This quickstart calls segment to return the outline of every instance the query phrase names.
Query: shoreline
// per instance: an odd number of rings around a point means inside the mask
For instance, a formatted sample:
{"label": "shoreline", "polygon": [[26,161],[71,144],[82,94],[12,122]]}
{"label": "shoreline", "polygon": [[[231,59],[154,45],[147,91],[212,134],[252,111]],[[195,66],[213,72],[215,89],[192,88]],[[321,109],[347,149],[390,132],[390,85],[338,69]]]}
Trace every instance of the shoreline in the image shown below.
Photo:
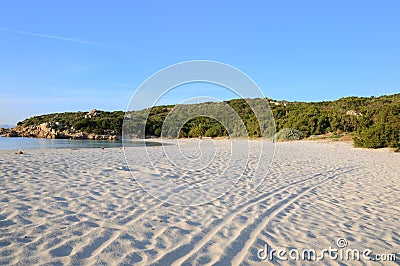
{"label": "shoreline", "polygon": [[[96,147],[81,147],[77,146],[71,147],[49,147],[25,148],[19,147],[3,149],[0,148],[0,152],[5,151],[14,152],[18,151],[51,150],[75,150],[98,149],[124,149],[123,142],[122,140],[77,140],[73,139],[65,141],[72,141],[78,144],[82,141],[86,141],[91,142],[94,144],[113,144],[120,143],[122,146],[109,146],[105,145]],[[346,144],[345,146],[351,147],[352,149],[359,150],[363,150],[379,152],[385,152],[397,154],[400,154],[400,152],[395,148],[391,148],[387,147],[383,148],[371,148],[355,147],[352,141],[339,140],[333,139],[300,139],[302,140],[279,141],[274,143],[277,145],[285,143],[315,143],[331,145],[340,144]],[[166,139],[157,138],[152,138],[148,139],[145,139],[145,142],[150,143],[154,143],[154,146],[161,146],[164,144],[171,145],[175,145],[174,141],[176,140],[188,142],[197,142],[202,139],[194,138]],[[231,139],[227,138],[211,138],[205,137],[204,140],[211,140],[219,142],[234,141],[253,141],[257,142],[264,141],[266,140],[259,138],[248,138],[250,139],[236,138]],[[55,139],[31,138],[19,137],[17,138],[47,140],[51,141]],[[142,143],[144,140],[137,140],[138,143]],[[132,147],[143,147],[142,145]],[[271,143],[271,141],[266,141],[267,143]],[[6,137],[0,137],[1,139]],[[134,139],[132,142],[136,142]],[[64,139],[58,139],[61,140],[66,140]]]}

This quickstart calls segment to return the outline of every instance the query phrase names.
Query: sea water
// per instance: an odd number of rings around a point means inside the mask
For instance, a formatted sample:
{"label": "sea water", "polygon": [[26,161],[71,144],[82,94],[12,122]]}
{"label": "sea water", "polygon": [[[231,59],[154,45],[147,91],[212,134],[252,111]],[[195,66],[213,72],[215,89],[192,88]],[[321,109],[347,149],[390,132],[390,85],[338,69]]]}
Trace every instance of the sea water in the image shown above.
{"label": "sea water", "polygon": [[[123,145],[122,140],[83,140],[61,139],[50,139],[36,138],[14,137],[0,137],[0,150],[18,150],[41,149],[58,149],[62,148],[69,149],[94,148],[102,148],[100,147],[109,148],[122,147]],[[158,146],[163,144],[151,141],[146,141],[146,144],[142,141],[125,141],[123,146],[135,147],[146,146]]]}

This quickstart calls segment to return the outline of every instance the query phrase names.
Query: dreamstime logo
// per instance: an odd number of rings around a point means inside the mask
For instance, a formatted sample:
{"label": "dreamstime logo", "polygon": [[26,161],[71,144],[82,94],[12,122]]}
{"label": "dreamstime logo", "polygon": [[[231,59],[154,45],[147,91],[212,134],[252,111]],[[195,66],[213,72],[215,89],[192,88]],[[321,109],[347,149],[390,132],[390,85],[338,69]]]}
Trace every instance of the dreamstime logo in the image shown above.
{"label": "dreamstime logo", "polygon": [[263,260],[261,261],[267,260],[271,261],[280,260],[286,261],[290,260],[299,261],[321,261],[325,259],[337,260],[344,261],[350,261],[354,260],[359,261],[362,259],[372,261],[396,261],[396,255],[392,253],[380,254],[373,254],[372,249],[367,249],[361,250],[357,249],[347,248],[348,244],[347,240],[344,238],[339,238],[336,242],[337,248],[330,246],[327,248],[318,250],[306,248],[301,250],[297,249],[288,249],[282,248],[278,249],[274,249],[265,244],[263,248],[258,249],[257,254],[258,259]]}
{"label": "dreamstime logo", "polygon": [[[211,201],[221,196],[230,190],[241,178],[245,172],[249,189],[256,189],[264,180],[274,157],[275,145],[272,140],[275,133],[275,122],[267,100],[258,87],[249,77],[239,70],[233,67],[222,63],[210,61],[190,61],[173,65],[161,70],[149,78],[136,90],[129,103],[123,122],[123,142],[126,161],[131,170],[136,169],[138,162],[138,156],[145,162],[146,171],[131,171],[132,175],[146,191],[155,197],[172,204],[190,206],[200,205]],[[146,141],[152,121],[148,120],[153,108],[169,92],[180,86],[196,82],[217,85],[235,94],[240,101],[240,106],[234,108],[229,104],[209,95],[202,94],[185,100],[169,109],[167,114],[162,121],[160,136],[163,145],[162,150],[149,148],[146,144],[146,157],[138,154],[138,148],[133,148],[128,145],[132,140]],[[215,141],[211,138],[204,138],[195,140],[179,139],[181,131],[189,121],[201,117],[211,119],[219,124],[230,138],[223,141]],[[248,128],[240,115],[243,108],[248,108],[254,116],[250,123],[256,124],[257,133],[264,141],[250,141]],[[251,176],[248,176],[250,161],[254,166],[251,170]],[[235,141],[237,137],[248,141]],[[143,110],[143,105],[151,107]],[[194,102],[198,104],[188,104]]]}

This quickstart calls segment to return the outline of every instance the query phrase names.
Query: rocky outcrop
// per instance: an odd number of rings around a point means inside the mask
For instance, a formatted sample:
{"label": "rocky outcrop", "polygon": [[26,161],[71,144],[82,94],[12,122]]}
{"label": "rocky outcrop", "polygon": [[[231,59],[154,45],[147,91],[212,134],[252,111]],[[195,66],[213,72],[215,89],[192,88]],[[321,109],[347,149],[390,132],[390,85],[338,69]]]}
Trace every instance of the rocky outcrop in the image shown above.
{"label": "rocky outcrop", "polygon": [[116,140],[120,139],[120,135],[110,134],[101,134],[89,133],[76,130],[72,127],[65,126],[60,123],[53,123],[47,122],[39,125],[31,126],[17,126],[13,128],[9,129],[0,129],[0,134],[4,137],[24,137],[37,138],[60,139],[78,139],[101,140]]}
{"label": "rocky outcrop", "polygon": [[100,115],[100,111],[99,111],[95,109],[91,110],[83,117],[88,118],[93,118],[99,115]]}
{"label": "rocky outcrop", "polygon": [[346,113],[346,115],[354,116],[358,117],[363,115],[362,114],[357,112],[354,110],[348,110]]}

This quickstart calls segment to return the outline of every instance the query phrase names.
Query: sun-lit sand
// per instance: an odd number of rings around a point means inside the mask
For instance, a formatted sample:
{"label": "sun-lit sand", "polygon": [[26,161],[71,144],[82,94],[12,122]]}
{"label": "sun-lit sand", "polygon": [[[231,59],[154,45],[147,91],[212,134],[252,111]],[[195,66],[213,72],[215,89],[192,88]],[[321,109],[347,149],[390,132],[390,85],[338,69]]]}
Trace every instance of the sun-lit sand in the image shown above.
{"label": "sun-lit sand", "polygon": [[[311,248],[319,250],[336,247],[337,238],[345,238],[348,243],[347,247],[360,250],[371,249],[373,254],[400,253],[400,155],[386,150],[355,149],[348,143],[330,142],[332,143],[304,142],[277,143],[275,158],[267,177],[255,192],[249,188],[249,175],[257,165],[256,156],[250,155],[249,168],[228,193],[215,200],[198,206],[180,206],[163,202],[144,191],[133,176],[143,177],[149,188],[158,189],[150,177],[155,175],[146,163],[145,147],[130,148],[130,162],[131,174],[126,164],[123,150],[118,148],[102,149],[25,150],[23,155],[14,154],[15,151],[0,151],[0,264],[19,264],[23,265],[40,264],[91,264],[95,265],[114,264],[129,265],[136,264],[151,265],[192,264],[266,264],[269,260],[260,260],[256,253],[267,244],[270,248],[300,249]],[[178,187],[191,182],[192,178],[204,178],[205,174],[220,173],[227,161],[220,161],[182,176],[161,159],[163,147],[148,147],[149,157],[156,158],[158,169],[165,171]],[[198,151],[198,141],[189,141],[183,144],[187,146],[188,158]],[[224,180],[219,180],[202,192],[217,195],[219,186],[224,186]],[[227,140],[218,140],[222,155],[231,146]],[[353,265],[371,263],[362,259],[358,261],[342,261],[343,264]],[[171,196],[179,202],[179,195],[192,196],[194,201],[198,198],[195,192],[185,195],[183,189],[181,194]],[[243,165],[236,165],[230,171],[240,177]],[[170,156],[174,157],[179,150],[167,145]],[[338,261],[326,258],[323,263],[338,265]],[[169,191],[174,192],[173,188],[160,185],[161,192]],[[211,146],[204,146],[202,152],[210,152]],[[289,262],[276,260],[273,262],[284,264]],[[242,164],[233,157],[233,163]],[[201,184],[207,184],[207,180],[201,180]]]}

